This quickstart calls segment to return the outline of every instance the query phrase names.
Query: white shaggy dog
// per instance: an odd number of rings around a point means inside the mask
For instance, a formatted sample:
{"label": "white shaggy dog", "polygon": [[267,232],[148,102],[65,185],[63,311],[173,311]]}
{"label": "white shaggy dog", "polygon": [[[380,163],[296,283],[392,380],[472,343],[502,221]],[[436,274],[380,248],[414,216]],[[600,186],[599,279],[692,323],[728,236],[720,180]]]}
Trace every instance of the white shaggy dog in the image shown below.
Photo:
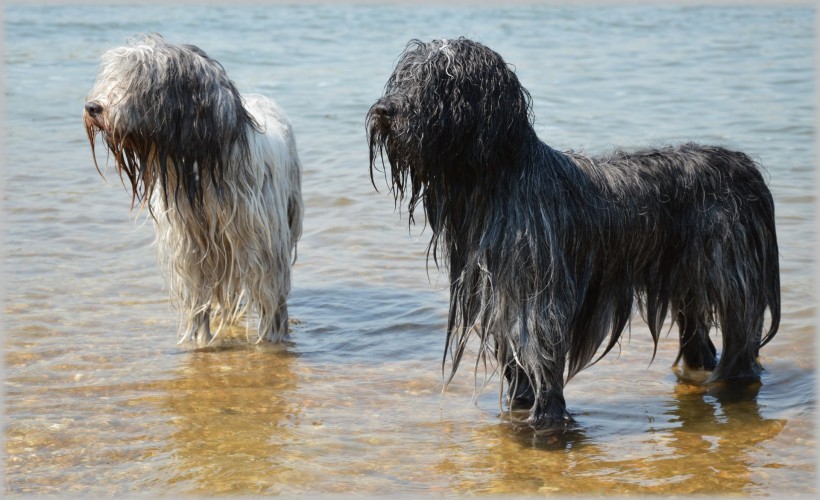
{"label": "white shaggy dog", "polygon": [[301,168],[290,123],[277,105],[263,96],[241,96],[220,64],[193,45],[173,45],[156,34],[136,37],[125,46],[105,52],[94,86],[85,104],[84,121],[96,165],[94,149],[97,135],[101,135],[123,181],[128,178],[133,205],[147,206],[155,225],[159,263],[169,284],[173,301],[184,317],[180,329],[181,342],[189,339],[206,346],[214,338],[210,326],[211,313],[221,318],[216,331],[250,313],[259,316],[258,338],[277,343],[287,335],[288,314],[286,301],[291,287],[290,273],[302,227]]}

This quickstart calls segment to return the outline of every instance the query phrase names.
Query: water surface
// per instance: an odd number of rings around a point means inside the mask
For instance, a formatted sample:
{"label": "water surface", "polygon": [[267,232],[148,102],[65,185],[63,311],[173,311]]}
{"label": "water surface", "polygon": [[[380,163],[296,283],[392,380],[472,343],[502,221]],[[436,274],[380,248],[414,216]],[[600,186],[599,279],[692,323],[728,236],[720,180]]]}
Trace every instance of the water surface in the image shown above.
{"label": "water surface", "polygon": [[[466,8],[379,6],[95,7],[5,6],[5,133],[3,173],[6,494],[223,493],[385,493],[646,494],[727,493],[768,495],[815,493],[815,327],[814,10],[809,8],[565,7]],[[692,140],[742,149],[765,165],[776,203],[782,274],[783,318],[779,335],[762,351],[762,385],[723,393],[682,378],[670,367],[676,355],[676,331],[662,339],[654,363],[649,332],[639,320],[609,356],[571,381],[565,395],[581,429],[562,436],[543,436],[517,427],[499,405],[498,380],[466,364],[442,395],[442,357],[448,296],[446,276],[424,265],[429,231],[408,227],[378,178],[379,193],[369,183],[364,119],[408,39],[461,36],[476,38],[504,55],[533,96],[537,132],[552,147],[601,153],[617,146],[629,148]],[[199,351],[176,343],[177,314],[170,305],[153,255],[151,223],[128,209],[130,199],[109,167],[105,182],[95,173],[80,116],[100,55],[135,33],[159,31],[172,41],[197,44],[222,63],[242,91],[272,95],[291,117],[304,167],[305,223],[290,302],[294,334],[285,346],[247,343],[244,324],[225,332],[217,346]]]}

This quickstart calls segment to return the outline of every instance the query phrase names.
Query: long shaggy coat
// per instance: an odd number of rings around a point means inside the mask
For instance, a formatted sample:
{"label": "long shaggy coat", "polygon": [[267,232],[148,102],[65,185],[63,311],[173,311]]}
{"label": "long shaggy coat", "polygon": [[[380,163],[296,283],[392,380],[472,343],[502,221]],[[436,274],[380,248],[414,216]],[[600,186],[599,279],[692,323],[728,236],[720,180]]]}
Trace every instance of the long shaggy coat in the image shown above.
{"label": "long shaggy coat", "polygon": [[[492,359],[507,381],[511,406],[528,406],[532,427],[566,427],[572,423],[563,395],[564,383],[591,363],[605,340],[604,356],[618,341],[637,305],[657,343],[663,320],[670,314],[680,331],[680,360],[689,368],[712,370],[710,381],[758,380],[761,368],[757,360],[759,349],[776,334],[780,316],[779,272],[773,201],[757,163],[744,154],[719,147],[688,144],[592,157],[572,152],[558,152],[539,140],[532,126],[531,97],[499,54],[481,44],[462,38],[408,43],[385,87],[384,95],[369,110],[367,120],[372,177],[388,160],[392,192],[398,202],[407,198],[410,223],[420,203],[432,232],[429,251],[437,263],[447,263],[450,280],[450,304],[445,355],[452,359],[450,379],[457,370],[470,336],[478,337],[481,359]],[[708,333],[713,326],[722,332],[723,348],[719,358]],[[768,329],[763,328],[766,309],[771,315]]]}
{"label": "long shaggy coat", "polygon": [[275,342],[287,335],[287,299],[291,285],[290,272],[302,226],[301,167],[291,126],[281,109],[272,100],[256,95],[241,96],[219,63],[193,45],[173,45],[156,34],[134,38],[130,44],[104,53],[95,83],[85,104],[84,121],[93,152],[98,134],[132,195],[132,205],[147,206],[155,225],[159,262],[170,286],[172,298],[182,313],[181,340],[192,339],[203,345],[211,341],[210,313],[220,316],[220,325],[236,321],[248,313],[257,313],[259,338]]}

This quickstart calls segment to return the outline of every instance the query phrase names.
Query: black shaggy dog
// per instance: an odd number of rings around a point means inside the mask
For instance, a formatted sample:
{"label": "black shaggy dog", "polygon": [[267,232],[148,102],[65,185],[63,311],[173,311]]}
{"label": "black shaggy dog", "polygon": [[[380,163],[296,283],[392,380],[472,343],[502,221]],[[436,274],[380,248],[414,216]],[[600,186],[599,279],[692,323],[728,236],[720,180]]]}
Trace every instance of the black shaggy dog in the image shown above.
{"label": "black shaggy dog", "polygon": [[[593,157],[554,150],[539,140],[532,126],[531,97],[499,54],[480,44],[460,37],[454,40],[410,41],[386,85],[384,95],[367,112],[371,179],[388,158],[393,195],[398,203],[407,198],[410,224],[417,205],[422,204],[433,234],[428,250],[437,264],[449,262],[450,304],[445,355],[451,355],[453,378],[471,334],[479,340],[479,360],[492,355],[508,383],[509,407],[530,407],[529,424],[536,428],[567,428],[573,425],[563,395],[565,368],[567,381],[591,363],[601,344],[609,337],[603,356],[613,347],[628,324],[636,302],[657,344],[662,324],[669,312],[680,332],[679,360],[687,368],[713,371],[708,381],[756,381],[760,377],[759,350],[776,334],[780,317],[779,270],[773,200],[758,166],[748,155],[718,147],[689,144]],[[714,325],[722,332],[723,347],[720,359],[708,333]],[[764,330],[764,312],[770,309],[770,327]]]}

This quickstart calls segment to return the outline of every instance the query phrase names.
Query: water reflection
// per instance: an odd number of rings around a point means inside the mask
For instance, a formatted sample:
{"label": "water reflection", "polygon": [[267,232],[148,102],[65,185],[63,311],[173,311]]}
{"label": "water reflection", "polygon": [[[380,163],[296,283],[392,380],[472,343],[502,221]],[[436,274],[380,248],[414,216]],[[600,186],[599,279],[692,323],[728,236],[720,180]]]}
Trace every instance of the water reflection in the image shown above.
{"label": "water reflection", "polygon": [[284,346],[277,347],[264,344],[250,345],[242,338],[222,343],[216,347],[189,352],[170,385],[164,403],[177,430],[169,438],[177,474],[170,484],[183,482],[183,490],[204,493],[258,492],[296,472],[288,459],[286,450],[289,442],[293,441],[296,427],[300,422],[302,400],[297,393],[299,378],[293,369],[296,356]]}
{"label": "water reflection", "polygon": [[[745,491],[755,483],[754,475],[750,470],[755,464],[751,454],[758,449],[758,445],[779,435],[786,424],[786,420],[763,417],[758,400],[762,385],[758,383],[740,386],[729,384],[711,384],[707,386],[679,383],[676,387],[673,401],[666,413],[674,427],[662,433],[669,435],[664,441],[675,455],[655,462],[658,469],[667,473],[673,470],[676,476],[684,478],[698,478],[697,481],[688,481],[685,486],[688,493],[708,493],[724,491]],[[713,470],[713,474],[704,475],[703,470]]]}
{"label": "water reflection", "polygon": [[503,413],[498,424],[474,429],[474,441],[486,449],[487,453],[473,453],[467,471],[495,471],[494,475],[480,477],[463,473],[459,489],[494,493],[635,494],[719,494],[757,491],[765,480],[754,457],[763,444],[776,438],[786,426],[786,419],[765,418],[758,400],[761,384],[740,387],[696,384],[680,381],[671,395],[648,394],[644,402],[600,393],[601,401],[576,413],[578,428],[568,432],[535,431],[523,424],[527,412]]}
{"label": "water reflection", "polygon": [[502,421],[507,423],[510,438],[523,445],[552,451],[576,449],[584,445],[587,437],[583,426],[577,423],[569,430],[543,429],[537,430],[527,425],[529,410],[513,410],[504,412],[500,417]]}

